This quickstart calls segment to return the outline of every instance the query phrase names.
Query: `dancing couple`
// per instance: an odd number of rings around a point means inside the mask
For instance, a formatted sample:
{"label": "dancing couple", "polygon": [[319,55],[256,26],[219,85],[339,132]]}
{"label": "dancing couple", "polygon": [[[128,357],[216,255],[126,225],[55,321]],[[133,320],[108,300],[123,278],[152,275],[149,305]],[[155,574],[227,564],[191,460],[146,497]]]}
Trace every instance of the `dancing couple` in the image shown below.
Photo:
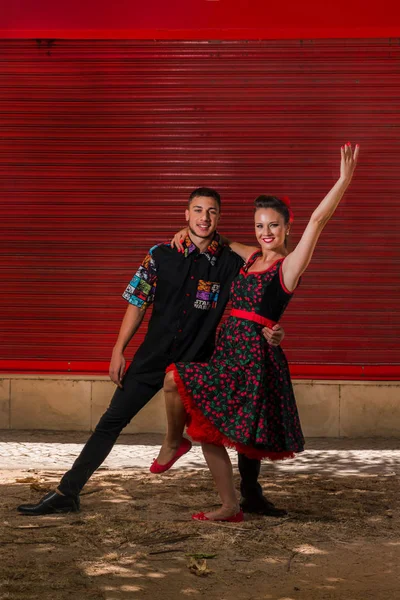
{"label": "dancing couple", "polygon": [[[153,473],[163,473],[191,448],[191,442],[182,435],[186,423],[188,435],[201,442],[204,454],[218,490],[223,505],[216,511],[192,515],[197,520],[242,521],[244,512],[282,517],[287,511],[276,507],[263,495],[258,479],[262,457],[274,460],[291,457],[302,451],[304,443],[286,360],[280,345],[285,333],[278,323],[310,261],[319,236],[338,205],[352,178],[360,149],[347,144],[341,148],[340,178],[313,213],[300,241],[293,252],[287,253],[286,242],[293,218],[287,200],[269,196],[258,196],[255,205],[255,231],[258,249],[222,239],[216,231],[220,213],[220,198],[217,192],[208,188],[199,188],[191,194],[186,212],[187,230],[176,235],[172,244],[160,244],[151,249],[123,294],[128,303],[110,363],[110,377],[118,386],[109,406],[70,470],[62,478],[57,488],[47,494],[36,504],[23,504],[17,508],[21,514],[36,515],[77,511],[80,506],[79,493],[94,472],[107,457],[122,430],[164,384],[168,422],[168,431],[159,455],[150,468]],[[153,310],[145,339],[125,373],[124,350],[140,326],[147,308],[152,304]],[[242,498],[239,506],[233,480],[232,467],[225,447],[235,447],[239,454],[240,489]],[[215,344],[216,330],[230,296],[234,307]]]}

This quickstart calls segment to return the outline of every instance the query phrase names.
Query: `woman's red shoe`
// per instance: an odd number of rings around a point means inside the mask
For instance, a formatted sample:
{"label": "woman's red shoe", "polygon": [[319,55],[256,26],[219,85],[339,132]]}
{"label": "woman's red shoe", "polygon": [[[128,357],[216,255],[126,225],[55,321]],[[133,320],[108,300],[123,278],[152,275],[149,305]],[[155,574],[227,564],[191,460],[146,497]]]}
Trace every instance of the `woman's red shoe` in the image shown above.
{"label": "woman's red shoe", "polygon": [[158,463],[157,459],[154,460],[150,468],[150,472],[155,474],[159,474],[164,472],[170,469],[177,460],[185,454],[191,450],[192,444],[187,438],[183,438],[181,443],[175,454],[171,460],[165,464],[162,465]]}
{"label": "woman's red shoe", "polygon": [[191,515],[193,520],[204,521],[216,521],[221,522],[219,521],[228,522],[243,522],[244,520],[244,515],[242,510],[241,509],[238,513],[232,516],[223,518],[214,519],[210,519],[202,512],[195,514]]}

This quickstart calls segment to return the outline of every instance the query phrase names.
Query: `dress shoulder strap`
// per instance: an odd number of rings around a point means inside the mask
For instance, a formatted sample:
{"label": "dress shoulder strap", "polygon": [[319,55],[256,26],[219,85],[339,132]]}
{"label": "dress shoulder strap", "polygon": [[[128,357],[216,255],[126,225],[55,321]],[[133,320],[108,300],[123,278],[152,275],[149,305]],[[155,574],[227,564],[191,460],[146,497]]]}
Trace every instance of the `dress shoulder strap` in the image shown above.
{"label": "dress shoulder strap", "polygon": [[261,251],[262,250],[257,250],[252,254],[251,254],[244,266],[245,271],[247,271],[254,263],[257,258],[262,254]]}

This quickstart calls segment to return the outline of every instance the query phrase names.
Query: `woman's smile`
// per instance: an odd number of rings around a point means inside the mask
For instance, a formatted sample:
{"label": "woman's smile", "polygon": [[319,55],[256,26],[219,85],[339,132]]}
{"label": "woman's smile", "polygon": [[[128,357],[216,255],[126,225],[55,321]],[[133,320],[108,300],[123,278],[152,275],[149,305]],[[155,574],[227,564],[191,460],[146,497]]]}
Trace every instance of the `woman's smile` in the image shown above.
{"label": "woman's smile", "polygon": [[274,241],[274,236],[264,236],[261,238],[264,243],[268,244]]}

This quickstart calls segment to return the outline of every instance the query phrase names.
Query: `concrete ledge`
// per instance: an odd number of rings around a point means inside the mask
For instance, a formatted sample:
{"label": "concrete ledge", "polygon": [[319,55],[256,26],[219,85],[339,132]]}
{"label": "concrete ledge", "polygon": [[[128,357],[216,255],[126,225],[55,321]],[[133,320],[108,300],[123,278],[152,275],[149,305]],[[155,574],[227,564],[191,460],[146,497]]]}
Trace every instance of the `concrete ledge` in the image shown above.
{"label": "concrete ledge", "polygon": [[336,383],[294,381],[293,385],[300,418],[302,425],[303,432],[306,437],[340,437],[340,407],[339,403],[340,395],[340,386]]}
{"label": "concrete ledge", "polygon": [[[92,430],[107,407],[114,392],[115,387],[106,376],[42,375],[29,375],[9,374],[0,378],[0,429],[26,429],[84,431]],[[305,437],[400,437],[400,382],[352,381],[326,381],[294,380],[294,388]],[[161,390],[140,412],[123,433],[165,433],[166,423],[163,394]]]}
{"label": "concrete ledge", "polygon": [[[400,436],[400,383],[396,385],[371,383],[367,388],[349,383],[340,386],[341,436],[346,437],[368,437],[376,435],[387,437],[395,437]],[[379,430],[379,434],[374,433]]]}
{"label": "concrete ledge", "polygon": [[0,382],[0,429],[10,429],[10,407],[11,399],[10,389],[11,381],[8,379],[2,379]]}
{"label": "concrete ledge", "polygon": [[16,429],[29,429],[33,428],[69,430],[88,430],[90,426],[91,394],[91,381],[56,379],[41,380],[27,379],[11,379],[10,394],[10,427]]}

